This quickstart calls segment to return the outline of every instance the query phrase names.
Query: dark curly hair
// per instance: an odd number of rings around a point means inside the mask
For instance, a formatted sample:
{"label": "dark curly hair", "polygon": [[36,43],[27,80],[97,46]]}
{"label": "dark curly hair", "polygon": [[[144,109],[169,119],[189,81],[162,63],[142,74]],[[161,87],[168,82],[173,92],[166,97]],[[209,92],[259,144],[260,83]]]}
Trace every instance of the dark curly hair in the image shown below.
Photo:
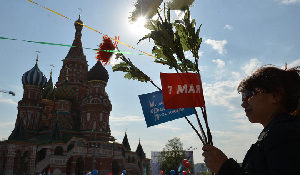
{"label": "dark curly hair", "polygon": [[300,66],[295,67],[288,69],[287,68],[283,69],[278,68],[272,65],[267,65],[262,67],[257,70],[250,76],[241,81],[237,89],[239,93],[242,92],[242,94],[246,90],[254,91],[254,93],[256,89],[262,89],[265,93],[276,92],[283,92],[283,103],[288,113],[296,113],[297,108],[299,107],[300,91],[300,75],[299,77],[300,70],[298,70]]}

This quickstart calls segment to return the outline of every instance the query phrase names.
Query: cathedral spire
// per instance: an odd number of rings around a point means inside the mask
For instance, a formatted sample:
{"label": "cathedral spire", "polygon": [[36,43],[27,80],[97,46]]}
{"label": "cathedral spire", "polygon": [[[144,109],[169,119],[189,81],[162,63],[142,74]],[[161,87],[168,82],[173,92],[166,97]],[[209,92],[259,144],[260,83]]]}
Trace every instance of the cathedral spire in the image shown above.
{"label": "cathedral spire", "polygon": [[131,149],[128,141],[127,134],[125,131],[125,136],[124,136],[122,144],[130,151],[131,151]]}
{"label": "cathedral spire", "polygon": [[136,152],[140,158],[145,159],[146,157],[146,156],[145,152],[144,152],[140,142],[140,138],[139,141],[139,143],[137,148],[136,151]]}
{"label": "cathedral spire", "polygon": [[80,14],[79,17],[77,21],[75,21],[74,25],[76,30],[75,34],[75,38],[72,45],[73,46],[75,47],[71,47],[67,55],[67,57],[71,57],[71,58],[83,56],[84,55],[82,47],[81,36],[82,36],[81,32],[83,27],[83,23],[80,18]]}

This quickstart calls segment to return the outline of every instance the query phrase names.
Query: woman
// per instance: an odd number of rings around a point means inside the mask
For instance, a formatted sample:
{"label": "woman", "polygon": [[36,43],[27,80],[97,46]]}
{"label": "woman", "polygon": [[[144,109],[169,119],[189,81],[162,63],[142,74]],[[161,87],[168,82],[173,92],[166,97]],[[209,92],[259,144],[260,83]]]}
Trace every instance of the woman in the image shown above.
{"label": "woman", "polygon": [[203,151],[204,161],[206,165],[211,171],[220,175],[236,175],[245,174],[249,175],[285,174],[295,174],[300,175],[300,121],[293,114],[297,114],[297,109],[299,105],[300,93],[300,79],[298,67],[286,70],[270,66],[264,66],[256,71],[249,77],[243,80],[238,87],[238,92],[242,92],[242,102],[241,106],[244,108],[246,115],[251,123],[258,123],[262,124],[264,128],[258,138],[257,142],[250,147],[243,161],[241,168],[234,159],[229,158],[219,149],[211,145],[203,145]]}

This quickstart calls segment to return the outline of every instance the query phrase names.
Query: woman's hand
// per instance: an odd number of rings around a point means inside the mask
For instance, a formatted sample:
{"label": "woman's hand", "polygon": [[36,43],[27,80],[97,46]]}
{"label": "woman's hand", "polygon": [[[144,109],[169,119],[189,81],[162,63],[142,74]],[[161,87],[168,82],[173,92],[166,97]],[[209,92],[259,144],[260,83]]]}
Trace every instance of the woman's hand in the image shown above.
{"label": "woman's hand", "polygon": [[220,169],[226,160],[228,159],[226,155],[219,149],[211,145],[207,144],[202,147],[203,152],[202,156],[204,157],[204,161],[207,168],[209,168],[212,172],[217,173],[218,173]]}

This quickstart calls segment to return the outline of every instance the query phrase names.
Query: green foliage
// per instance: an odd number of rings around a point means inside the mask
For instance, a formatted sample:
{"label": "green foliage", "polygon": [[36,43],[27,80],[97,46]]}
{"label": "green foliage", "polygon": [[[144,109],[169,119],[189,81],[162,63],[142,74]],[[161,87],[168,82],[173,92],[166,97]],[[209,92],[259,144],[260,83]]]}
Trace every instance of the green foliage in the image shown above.
{"label": "green foliage", "polygon": [[161,153],[161,157],[160,155],[159,160],[161,163],[161,168],[164,172],[164,174],[170,174],[170,171],[173,170],[178,174],[178,168],[179,166],[186,157],[186,153],[184,149],[183,151],[183,143],[179,140],[181,139],[176,137],[174,138],[168,141],[168,142],[165,146],[165,147]]}
{"label": "green foliage", "polygon": [[[156,56],[154,62],[161,64],[166,65],[171,69],[175,68],[174,69],[179,72],[186,72],[190,71],[195,72],[199,72],[198,67],[198,61],[199,57],[198,54],[202,40],[199,36],[200,32],[200,27],[196,30],[196,24],[195,19],[191,20],[190,12],[187,6],[185,10],[185,15],[183,20],[176,20],[173,22],[171,22],[170,18],[170,9],[163,12],[166,19],[162,19],[159,12],[157,14],[159,15],[159,19],[155,20],[147,20],[145,27],[149,29],[151,32],[140,39],[138,43],[146,39],[153,40],[155,44],[151,52]],[[130,79],[137,80],[143,82],[152,81],[149,77],[132,64],[132,62],[123,55],[122,58],[123,62],[113,67],[113,71],[121,71],[126,73],[124,77]],[[184,51],[191,51],[195,61],[185,58]],[[134,21],[134,14],[132,14],[131,20]]]}
{"label": "green foliage", "polygon": [[[182,72],[193,71],[193,72],[198,71],[197,67],[199,58],[198,53],[202,40],[199,36],[201,26],[196,30],[195,26],[196,26],[195,20],[190,21],[190,12],[188,8],[187,9],[183,20],[176,20],[173,24],[170,20],[170,10],[167,11],[167,17],[164,21],[160,16],[160,19],[148,21],[145,25],[151,32],[138,41],[140,42],[146,39],[151,39],[154,41],[155,45],[152,50],[152,53],[156,56],[155,62],[165,65],[168,65],[170,69],[174,68]],[[186,51],[191,51],[195,59],[195,62],[185,58],[184,53]]]}
{"label": "green foliage", "polygon": [[124,77],[124,78],[136,80],[143,82],[151,81],[150,80],[150,78],[145,74],[141,71],[135,66],[133,64],[128,57],[127,59],[122,53],[120,57],[123,61],[121,63],[114,66],[112,68],[114,72],[117,71],[127,72],[126,73]]}

